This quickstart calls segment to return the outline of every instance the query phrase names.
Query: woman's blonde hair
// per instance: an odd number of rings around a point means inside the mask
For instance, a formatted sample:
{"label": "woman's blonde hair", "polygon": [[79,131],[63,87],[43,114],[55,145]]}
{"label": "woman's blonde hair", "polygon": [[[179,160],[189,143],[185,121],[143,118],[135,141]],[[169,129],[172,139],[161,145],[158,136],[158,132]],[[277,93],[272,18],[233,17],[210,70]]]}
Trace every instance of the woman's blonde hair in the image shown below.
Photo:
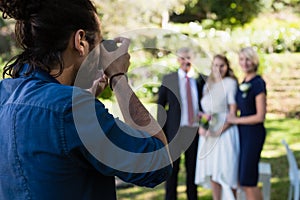
{"label": "woman's blonde hair", "polygon": [[251,60],[255,67],[255,71],[257,71],[259,64],[259,58],[257,52],[251,47],[244,47],[246,48],[242,48],[239,52],[239,55],[242,54],[247,58],[250,60]]}

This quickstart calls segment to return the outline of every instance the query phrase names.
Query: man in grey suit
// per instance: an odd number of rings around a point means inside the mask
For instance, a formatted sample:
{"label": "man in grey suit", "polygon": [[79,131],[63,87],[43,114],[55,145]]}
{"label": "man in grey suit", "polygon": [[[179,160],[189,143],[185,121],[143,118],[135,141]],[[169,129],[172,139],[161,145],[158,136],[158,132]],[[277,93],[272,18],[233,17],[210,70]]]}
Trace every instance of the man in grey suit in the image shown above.
{"label": "man in grey suit", "polygon": [[162,84],[159,90],[158,105],[158,121],[163,128],[164,131],[168,140],[171,155],[173,162],[173,170],[172,174],[168,179],[166,183],[166,189],[165,200],[177,200],[177,185],[181,154],[184,153],[185,159],[187,196],[189,200],[197,200],[197,185],[194,184],[196,160],[198,143],[198,139],[197,128],[198,130],[197,114],[201,108],[200,102],[202,95],[202,90],[204,83],[204,76],[200,75],[197,81],[194,77],[194,70],[192,70],[192,60],[194,57],[194,53],[190,48],[184,47],[178,50],[177,52],[179,67],[178,71],[168,74],[163,77]]}

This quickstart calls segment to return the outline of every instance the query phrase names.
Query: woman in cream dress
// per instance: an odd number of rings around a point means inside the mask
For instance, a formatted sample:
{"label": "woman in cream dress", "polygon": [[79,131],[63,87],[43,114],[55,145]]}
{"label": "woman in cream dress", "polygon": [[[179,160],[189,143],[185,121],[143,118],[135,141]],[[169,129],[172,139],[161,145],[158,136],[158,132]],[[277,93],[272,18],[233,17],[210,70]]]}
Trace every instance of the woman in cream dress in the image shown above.
{"label": "woman in cream dress", "polygon": [[227,199],[235,199],[236,194],[236,190],[238,186],[238,170],[239,148],[239,139],[238,130],[236,126],[226,123],[226,118],[229,113],[235,115],[236,113],[236,104],[235,97],[237,89],[237,81],[226,57],[221,55],[216,55],[213,60],[211,73],[204,87],[201,103],[204,112],[201,116],[212,116],[208,130],[200,126],[198,133],[200,134],[197,158],[195,181],[196,184],[205,187],[212,187],[213,200]]}

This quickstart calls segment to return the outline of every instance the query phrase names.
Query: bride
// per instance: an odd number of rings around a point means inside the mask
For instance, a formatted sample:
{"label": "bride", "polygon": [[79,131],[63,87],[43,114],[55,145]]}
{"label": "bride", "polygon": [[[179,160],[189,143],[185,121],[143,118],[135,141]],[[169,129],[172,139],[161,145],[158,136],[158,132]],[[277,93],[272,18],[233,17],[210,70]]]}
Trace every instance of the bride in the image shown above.
{"label": "bride", "polygon": [[[199,116],[207,120],[200,119],[200,126],[197,132],[200,134],[197,158],[195,181],[196,184],[205,187],[212,187],[213,200],[220,200],[223,195],[223,199],[235,199],[238,185],[238,176],[239,140],[238,130],[236,126],[226,123],[226,117],[229,113],[235,116],[237,108],[235,98],[237,87],[237,81],[230,66],[228,59],[222,55],[215,55],[212,62],[211,73],[204,87],[201,103],[204,113],[200,114]],[[209,126],[203,126],[202,121],[208,121]]]}

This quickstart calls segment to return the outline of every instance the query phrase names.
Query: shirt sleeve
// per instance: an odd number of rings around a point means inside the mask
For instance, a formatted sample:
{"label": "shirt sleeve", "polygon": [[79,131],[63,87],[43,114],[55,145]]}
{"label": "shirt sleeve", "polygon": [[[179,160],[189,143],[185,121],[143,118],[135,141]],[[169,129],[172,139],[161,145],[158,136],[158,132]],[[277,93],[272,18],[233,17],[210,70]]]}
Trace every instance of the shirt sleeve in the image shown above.
{"label": "shirt sleeve", "polygon": [[235,100],[237,89],[237,82],[234,80],[230,78],[228,78],[226,82],[227,101],[229,105],[234,104],[236,104],[236,98]]}
{"label": "shirt sleeve", "polygon": [[255,91],[254,89],[254,95],[256,96],[260,94],[261,93],[265,93],[266,95],[266,86],[265,81],[261,78],[259,77],[256,81],[254,87]]}
{"label": "shirt sleeve", "polygon": [[109,176],[117,176],[124,181],[132,183],[140,186],[153,187],[166,180],[171,171],[171,167],[167,150],[164,147],[163,143],[158,139],[154,137],[150,137],[148,133],[134,129],[117,118],[114,118],[108,111],[101,102],[87,95],[79,95],[73,102],[71,112],[67,114],[74,122],[74,126],[73,130],[76,130],[77,134],[72,133],[79,136],[80,140],[74,143],[74,139],[69,132],[67,139],[69,151],[79,151],[86,159],[79,162],[88,162],[88,164],[104,175]]}

